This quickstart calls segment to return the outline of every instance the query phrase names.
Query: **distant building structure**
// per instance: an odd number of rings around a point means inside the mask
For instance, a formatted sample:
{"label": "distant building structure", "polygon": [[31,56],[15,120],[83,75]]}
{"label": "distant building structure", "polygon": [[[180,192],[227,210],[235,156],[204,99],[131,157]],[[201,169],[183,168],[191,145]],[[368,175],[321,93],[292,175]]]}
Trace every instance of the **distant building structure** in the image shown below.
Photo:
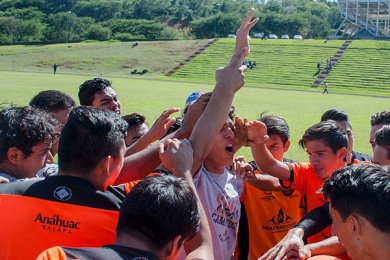
{"label": "distant building structure", "polygon": [[336,32],[333,38],[371,39],[390,39],[390,0],[338,0],[338,5],[343,21]]}

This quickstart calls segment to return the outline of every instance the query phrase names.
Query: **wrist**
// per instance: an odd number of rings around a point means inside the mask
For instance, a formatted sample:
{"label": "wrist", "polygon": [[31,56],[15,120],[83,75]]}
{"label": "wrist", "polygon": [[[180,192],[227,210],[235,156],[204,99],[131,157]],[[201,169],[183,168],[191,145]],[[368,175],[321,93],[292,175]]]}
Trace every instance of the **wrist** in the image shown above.
{"label": "wrist", "polygon": [[295,236],[296,236],[300,238],[301,239],[303,238],[304,234],[304,230],[298,227],[295,228],[291,229],[290,229],[288,233],[290,234],[288,235]]}

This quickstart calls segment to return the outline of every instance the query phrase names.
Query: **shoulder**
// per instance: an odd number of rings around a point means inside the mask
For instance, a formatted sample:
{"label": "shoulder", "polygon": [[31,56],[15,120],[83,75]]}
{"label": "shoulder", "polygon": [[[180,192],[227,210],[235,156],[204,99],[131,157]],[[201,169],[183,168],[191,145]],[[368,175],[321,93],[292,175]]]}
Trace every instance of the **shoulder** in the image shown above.
{"label": "shoulder", "polygon": [[298,162],[294,162],[292,163],[287,163],[287,164],[294,173],[299,173],[297,174],[311,172],[312,170],[313,169],[311,164],[309,163]]}
{"label": "shoulder", "polygon": [[30,179],[26,179],[15,181],[8,183],[0,184],[0,194],[1,194],[22,195],[33,185],[43,181],[45,179],[41,178],[34,178]]}

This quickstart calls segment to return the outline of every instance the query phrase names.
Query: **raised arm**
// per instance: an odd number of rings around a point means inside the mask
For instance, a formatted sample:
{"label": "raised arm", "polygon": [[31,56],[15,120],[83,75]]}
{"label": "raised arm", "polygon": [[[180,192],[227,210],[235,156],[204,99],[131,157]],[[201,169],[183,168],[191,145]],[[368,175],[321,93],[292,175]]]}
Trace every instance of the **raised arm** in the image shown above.
{"label": "raised arm", "polygon": [[174,138],[181,139],[189,137],[192,131],[194,126],[200,115],[199,109],[201,112],[206,103],[202,101],[197,109],[191,110],[189,109],[184,118],[181,127],[175,132],[165,137],[158,142],[156,142],[143,150],[134,154],[127,156],[124,160],[124,164],[120,174],[116,180],[114,185],[125,183],[134,180],[138,180],[143,178],[157,168],[161,162],[158,153],[158,148],[160,143],[164,143],[166,139]]}
{"label": "raised arm", "polygon": [[236,50],[228,66],[224,68],[221,68],[216,71],[216,84],[209,102],[205,110],[197,122],[191,135],[190,140],[193,146],[194,154],[194,159],[193,172],[195,174],[208,154],[213,144],[212,141],[220,130],[228,116],[235,92],[239,90],[244,84],[244,71],[246,67],[242,66],[242,62],[249,52],[249,44],[248,35],[250,30],[258,21],[258,19],[251,21],[254,14],[255,10],[252,8],[236,33],[238,33],[236,40]]}
{"label": "raised arm", "polygon": [[251,149],[253,158],[257,165],[262,171],[267,173],[273,176],[283,180],[290,180],[290,170],[288,166],[284,163],[277,160],[273,156],[266,146],[266,143],[269,138],[267,134],[267,128],[265,124],[259,121],[251,121],[246,124],[248,131],[248,145]]}
{"label": "raised arm", "polygon": [[180,177],[187,181],[197,199],[197,203],[200,215],[200,228],[198,233],[190,240],[185,241],[184,246],[187,255],[185,259],[213,259],[213,251],[211,235],[208,222],[202,205],[200,201],[193,182],[191,171],[193,160],[193,154],[191,144],[187,139],[180,141],[176,139],[171,140],[167,140],[165,144],[160,144],[159,149],[159,155],[162,163],[166,169],[173,173],[176,177]]}
{"label": "raised arm", "polygon": [[166,134],[168,130],[175,122],[175,118],[171,118],[170,115],[179,111],[179,108],[171,108],[166,110],[160,115],[146,134],[141,137],[134,143],[128,148],[127,148],[125,156],[128,156],[144,149],[154,142],[163,138]]}

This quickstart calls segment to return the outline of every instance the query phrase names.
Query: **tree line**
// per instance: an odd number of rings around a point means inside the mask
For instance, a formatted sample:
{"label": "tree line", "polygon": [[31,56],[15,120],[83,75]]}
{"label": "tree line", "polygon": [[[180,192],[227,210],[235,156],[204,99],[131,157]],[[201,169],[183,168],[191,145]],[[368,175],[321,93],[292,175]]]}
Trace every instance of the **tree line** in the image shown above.
{"label": "tree line", "polygon": [[309,0],[184,0],[0,0],[0,44],[36,43],[45,42],[50,43],[77,42],[87,40],[118,40],[122,41],[139,40],[200,39],[204,38],[225,37],[230,33],[234,33],[242,18],[250,7],[254,6],[261,21],[252,31],[257,32],[294,35],[301,34],[305,38],[323,38],[334,32],[341,22],[341,18],[336,3],[323,0],[314,1]]}

